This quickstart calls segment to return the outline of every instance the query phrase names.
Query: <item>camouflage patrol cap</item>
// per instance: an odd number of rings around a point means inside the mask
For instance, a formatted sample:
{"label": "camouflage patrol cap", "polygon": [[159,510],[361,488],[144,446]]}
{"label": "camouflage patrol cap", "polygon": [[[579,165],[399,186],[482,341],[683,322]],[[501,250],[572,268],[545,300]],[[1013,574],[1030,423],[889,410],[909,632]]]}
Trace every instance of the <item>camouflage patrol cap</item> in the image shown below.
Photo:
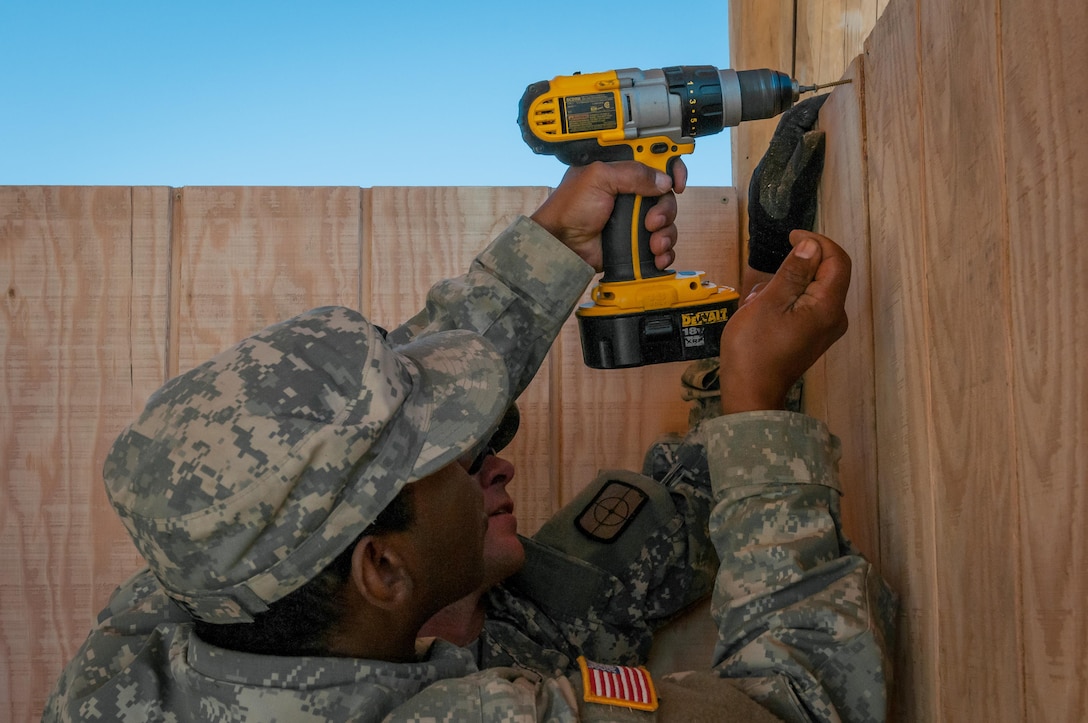
{"label": "camouflage patrol cap", "polygon": [[396,347],[359,313],[338,306],[316,309],[256,333],[198,367],[168,382],[152,396],[142,414],[114,443],[103,468],[108,495],[140,551],[168,593],[199,619],[217,623],[245,622],[316,575],[357,538],[406,484],[420,479],[456,460],[463,452],[490,438],[511,403],[505,363],[491,343],[470,331],[437,332]]}

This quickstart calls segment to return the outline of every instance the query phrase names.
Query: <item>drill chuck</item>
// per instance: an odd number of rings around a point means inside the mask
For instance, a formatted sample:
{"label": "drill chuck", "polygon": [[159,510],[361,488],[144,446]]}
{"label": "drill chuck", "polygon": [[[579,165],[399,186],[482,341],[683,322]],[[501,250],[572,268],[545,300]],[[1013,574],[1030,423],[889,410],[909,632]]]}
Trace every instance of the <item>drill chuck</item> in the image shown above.
{"label": "drill chuck", "polygon": [[798,83],[786,74],[770,69],[743,70],[717,69],[711,66],[683,66],[662,69],[669,82],[670,91],[687,100],[684,111],[688,122],[687,135],[693,138],[719,132],[724,128],[736,126],[745,121],[772,118],[789,109],[798,100],[800,93]]}
{"label": "drill chuck", "polygon": [[765,119],[774,117],[789,109],[798,99],[800,94],[798,82],[782,72],[767,69],[739,71],[720,71],[724,73],[735,73],[738,86],[737,94],[741,101],[741,113],[734,126],[744,121]]}

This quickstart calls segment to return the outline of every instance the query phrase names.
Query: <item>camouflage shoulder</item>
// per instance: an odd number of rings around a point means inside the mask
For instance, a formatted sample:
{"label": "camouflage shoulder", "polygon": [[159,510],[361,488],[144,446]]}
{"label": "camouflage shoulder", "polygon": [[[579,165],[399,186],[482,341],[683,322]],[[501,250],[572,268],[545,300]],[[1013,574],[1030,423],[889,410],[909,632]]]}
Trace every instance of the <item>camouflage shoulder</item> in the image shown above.
{"label": "camouflage shoulder", "polygon": [[594,275],[594,269],[528,217],[520,216],[477,256],[473,266],[481,266],[512,288],[520,289],[532,300],[549,308],[548,314],[565,318],[574,302],[585,290]]}

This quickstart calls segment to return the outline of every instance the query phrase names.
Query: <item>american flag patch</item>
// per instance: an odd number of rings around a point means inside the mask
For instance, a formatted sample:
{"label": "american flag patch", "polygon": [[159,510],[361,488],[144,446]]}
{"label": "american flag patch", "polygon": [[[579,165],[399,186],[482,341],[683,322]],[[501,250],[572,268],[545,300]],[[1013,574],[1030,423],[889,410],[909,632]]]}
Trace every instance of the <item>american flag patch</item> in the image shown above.
{"label": "american flag patch", "polygon": [[647,668],[609,665],[589,661],[581,655],[578,660],[582,675],[585,701],[649,711],[657,710],[658,698]]}

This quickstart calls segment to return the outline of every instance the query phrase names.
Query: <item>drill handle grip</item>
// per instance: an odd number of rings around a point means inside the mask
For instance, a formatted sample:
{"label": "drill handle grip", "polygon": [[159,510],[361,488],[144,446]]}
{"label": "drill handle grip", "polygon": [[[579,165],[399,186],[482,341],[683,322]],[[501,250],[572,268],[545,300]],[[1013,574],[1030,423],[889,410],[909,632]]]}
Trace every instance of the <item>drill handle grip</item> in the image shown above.
{"label": "drill handle grip", "polygon": [[658,270],[655,265],[655,259],[649,245],[650,235],[645,223],[647,212],[657,203],[658,198],[621,193],[616,199],[613,211],[602,232],[603,281],[608,283],[664,276],[673,272]]}

